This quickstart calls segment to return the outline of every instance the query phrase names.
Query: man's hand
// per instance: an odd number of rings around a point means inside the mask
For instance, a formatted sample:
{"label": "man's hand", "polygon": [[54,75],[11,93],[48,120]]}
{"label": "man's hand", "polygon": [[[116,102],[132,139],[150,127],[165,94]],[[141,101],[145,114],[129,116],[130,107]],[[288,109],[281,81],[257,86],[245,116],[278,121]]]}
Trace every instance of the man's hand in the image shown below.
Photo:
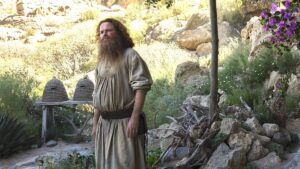
{"label": "man's hand", "polygon": [[139,122],[139,117],[131,116],[131,117],[128,123],[127,130],[127,137],[133,137],[137,136],[138,132]]}

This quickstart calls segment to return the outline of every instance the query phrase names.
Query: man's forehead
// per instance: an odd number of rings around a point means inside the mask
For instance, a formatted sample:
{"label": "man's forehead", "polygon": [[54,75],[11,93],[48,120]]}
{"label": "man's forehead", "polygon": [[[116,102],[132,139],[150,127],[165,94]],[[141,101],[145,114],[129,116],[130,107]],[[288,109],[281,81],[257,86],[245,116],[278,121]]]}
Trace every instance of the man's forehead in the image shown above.
{"label": "man's forehead", "polygon": [[111,28],[109,29],[113,28],[114,30],[114,27],[112,23],[108,22],[105,22],[101,23],[99,30],[100,29]]}

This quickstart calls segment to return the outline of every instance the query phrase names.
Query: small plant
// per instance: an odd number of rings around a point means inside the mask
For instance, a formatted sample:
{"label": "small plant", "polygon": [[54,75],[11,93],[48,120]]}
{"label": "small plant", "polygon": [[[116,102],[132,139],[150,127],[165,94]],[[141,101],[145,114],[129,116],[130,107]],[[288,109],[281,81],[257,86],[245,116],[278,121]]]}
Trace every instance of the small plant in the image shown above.
{"label": "small plant", "polygon": [[95,155],[93,154],[86,156],[81,154],[77,152],[72,152],[67,155],[67,158],[63,159],[58,159],[58,160],[51,156],[47,156],[39,158],[36,163],[37,163],[42,167],[46,169],[94,169],[95,167]]}
{"label": "small plant", "polygon": [[93,9],[88,9],[80,13],[80,21],[92,20],[97,18],[99,14],[99,11],[96,9],[95,9],[91,8]]}
{"label": "small plant", "polygon": [[278,156],[282,158],[283,157],[284,149],[282,145],[275,143],[271,143],[271,144],[267,146],[269,146],[269,150],[272,152],[275,152]]}
{"label": "small plant", "polygon": [[244,166],[243,165],[242,169],[259,169],[259,168],[251,164],[248,164]]}
{"label": "small plant", "polygon": [[152,167],[159,158],[161,153],[161,150],[159,149],[156,149],[148,151],[146,158],[146,163],[148,167]]}
{"label": "small plant", "polygon": [[0,158],[4,157],[8,157],[10,155],[19,151],[24,150],[29,148],[34,144],[36,143],[36,139],[35,135],[29,135],[24,124],[20,123],[16,118],[11,117],[8,115],[4,113],[0,113]]}
{"label": "small plant", "polygon": [[213,139],[213,141],[212,139],[213,147],[216,147],[223,142],[229,137],[229,135],[224,133],[218,133]]}

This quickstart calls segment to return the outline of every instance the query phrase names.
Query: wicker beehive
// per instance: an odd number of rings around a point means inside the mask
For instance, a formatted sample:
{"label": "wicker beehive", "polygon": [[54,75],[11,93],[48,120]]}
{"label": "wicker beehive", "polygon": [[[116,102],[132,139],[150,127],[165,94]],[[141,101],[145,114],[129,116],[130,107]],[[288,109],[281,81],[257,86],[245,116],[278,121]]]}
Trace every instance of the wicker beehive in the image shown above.
{"label": "wicker beehive", "polygon": [[48,81],[44,89],[42,99],[43,102],[57,102],[66,101],[68,100],[68,96],[65,88],[62,82],[54,77],[49,81]]}
{"label": "wicker beehive", "polygon": [[92,96],[94,88],[94,85],[92,81],[86,76],[85,77],[79,80],[76,86],[76,88],[74,94],[73,100],[76,101],[91,101],[93,100]]}

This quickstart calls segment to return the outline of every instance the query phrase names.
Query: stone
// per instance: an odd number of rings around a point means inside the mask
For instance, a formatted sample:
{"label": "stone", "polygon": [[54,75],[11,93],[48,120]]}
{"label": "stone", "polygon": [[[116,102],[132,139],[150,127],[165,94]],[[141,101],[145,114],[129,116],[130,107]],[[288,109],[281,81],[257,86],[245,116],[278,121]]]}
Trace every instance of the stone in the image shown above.
{"label": "stone", "polygon": [[51,147],[56,146],[58,144],[57,141],[53,140],[51,140],[47,142],[46,145],[46,146]]}
{"label": "stone", "polygon": [[269,150],[263,147],[260,141],[259,140],[255,140],[251,146],[250,150],[247,154],[247,159],[248,161],[252,161],[257,160],[265,156],[269,153]]}
{"label": "stone", "polygon": [[204,168],[205,169],[238,169],[242,167],[246,162],[246,155],[245,151],[241,148],[236,148],[232,150],[224,143],[221,143],[218,147],[213,153],[209,160]]}
{"label": "stone", "polygon": [[242,147],[243,151],[244,149],[246,153],[247,152],[250,150],[252,143],[254,139],[254,136],[250,134],[247,134],[241,131],[239,133],[231,134],[228,139],[228,143],[230,148],[233,149],[238,147]]}
{"label": "stone", "polygon": [[220,132],[218,133],[230,134],[237,133],[239,129],[240,125],[240,124],[236,119],[228,118],[224,118],[221,123]]}
{"label": "stone", "polygon": [[265,123],[264,123],[262,127],[264,128],[265,132],[268,137],[272,137],[274,134],[275,133],[279,131],[279,126],[277,124]]}
{"label": "stone", "polygon": [[281,160],[279,156],[277,156],[275,152],[272,152],[270,153],[266,156],[265,157],[255,161],[249,163],[255,166],[260,169],[281,169]]}
{"label": "stone", "polygon": [[263,135],[265,134],[265,130],[264,129],[260,124],[258,120],[254,117],[250,118],[248,118],[245,122],[246,125],[251,128],[251,131],[255,132],[255,133]]}

